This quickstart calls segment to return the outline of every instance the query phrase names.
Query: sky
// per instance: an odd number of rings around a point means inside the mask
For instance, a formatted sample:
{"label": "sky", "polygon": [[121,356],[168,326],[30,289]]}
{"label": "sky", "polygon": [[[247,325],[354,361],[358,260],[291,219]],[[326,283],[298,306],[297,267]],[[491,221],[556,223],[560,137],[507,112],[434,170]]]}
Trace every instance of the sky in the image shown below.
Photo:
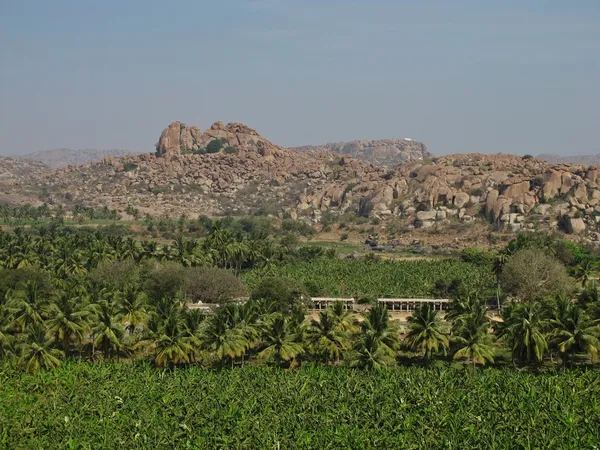
{"label": "sky", "polygon": [[205,129],[216,121],[245,123],[273,142],[284,147],[360,139],[411,138],[425,142],[434,154],[467,152],[569,155],[600,152],[600,0],[553,1],[381,0],[170,0],[0,0],[0,154],[21,154],[51,148],[121,148],[151,152],[163,128],[175,119]]}

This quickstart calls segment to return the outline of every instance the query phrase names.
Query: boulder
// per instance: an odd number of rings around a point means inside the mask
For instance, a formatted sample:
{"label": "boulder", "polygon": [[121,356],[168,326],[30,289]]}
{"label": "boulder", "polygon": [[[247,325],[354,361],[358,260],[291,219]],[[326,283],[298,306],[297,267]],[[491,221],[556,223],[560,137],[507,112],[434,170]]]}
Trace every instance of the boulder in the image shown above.
{"label": "boulder", "polygon": [[516,197],[528,193],[530,189],[530,181],[520,181],[520,179],[515,180],[511,182],[513,183],[504,186],[502,193],[503,196],[510,198]]}
{"label": "boulder", "polygon": [[536,212],[540,214],[544,215],[548,214],[549,210],[553,207],[551,205],[547,204],[539,204],[536,208]]}
{"label": "boulder", "polygon": [[470,197],[467,193],[463,192],[458,192],[454,198],[454,204],[457,208],[461,208],[469,203],[470,199]]}
{"label": "boulder", "polygon": [[437,215],[438,211],[432,210],[430,211],[418,211],[416,215],[416,217],[419,221],[436,220]]}
{"label": "boulder", "polygon": [[570,217],[568,218],[567,219],[567,232],[573,234],[580,234],[584,232],[586,228],[585,222],[584,222],[582,218]]}

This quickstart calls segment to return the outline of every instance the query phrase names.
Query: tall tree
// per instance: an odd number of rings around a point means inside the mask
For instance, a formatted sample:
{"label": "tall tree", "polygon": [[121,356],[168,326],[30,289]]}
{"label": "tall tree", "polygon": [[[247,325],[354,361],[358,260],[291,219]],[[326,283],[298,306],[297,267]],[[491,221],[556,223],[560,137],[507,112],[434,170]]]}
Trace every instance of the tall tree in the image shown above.
{"label": "tall tree", "polygon": [[405,337],[407,344],[414,350],[422,353],[427,364],[431,358],[433,352],[446,351],[449,346],[449,338],[446,332],[439,316],[438,312],[434,311],[429,303],[423,303],[408,319],[408,332]]}
{"label": "tall tree", "polygon": [[570,365],[573,366],[577,354],[587,354],[594,363],[598,361],[598,352],[600,348],[600,329],[599,325],[600,321],[591,319],[582,308],[575,304],[570,303],[551,319],[549,321],[552,344],[557,346],[564,365],[570,360]]}
{"label": "tall tree", "polygon": [[124,327],[122,323],[122,315],[119,313],[118,308],[114,303],[107,300],[101,300],[94,308],[95,312],[94,321],[95,323],[92,329],[92,333],[94,337],[93,342],[93,355],[96,348],[100,348],[106,360],[110,355],[117,353],[126,349],[124,338]]}
{"label": "tall tree", "polygon": [[545,333],[545,329],[547,325],[543,315],[542,303],[536,301],[529,303],[517,303],[515,302],[506,304],[501,312],[502,323],[497,324],[498,336],[507,342],[511,349],[513,361],[517,360],[523,362],[530,364],[538,363],[542,362],[545,354],[548,349],[548,344]]}
{"label": "tall tree", "polygon": [[75,341],[81,342],[85,332],[88,328],[88,319],[92,314],[92,309],[84,305],[82,299],[71,291],[67,291],[60,294],[48,305],[45,311],[45,315],[47,318],[45,325],[50,333],[52,333],[57,341],[61,343],[62,349],[69,356],[72,342]]}
{"label": "tall tree", "polygon": [[59,366],[65,353],[54,347],[54,339],[48,336],[42,324],[35,323],[28,326],[26,340],[18,345],[21,365],[29,372],[34,372],[40,369],[51,369]]}
{"label": "tall tree", "polygon": [[335,315],[328,309],[319,313],[319,319],[311,321],[308,333],[309,341],[311,344],[312,352],[320,359],[325,361],[326,363],[337,362],[341,359],[344,350],[348,348],[350,341],[350,337],[348,332],[342,328]]}
{"label": "tall tree", "polygon": [[37,281],[28,280],[23,287],[8,294],[9,298],[7,305],[13,316],[13,324],[22,332],[32,325],[41,324],[43,320],[41,313],[48,300]]}
{"label": "tall tree", "polygon": [[146,334],[146,338],[136,346],[146,346],[152,350],[155,364],[160,367],[170,366],[189,363],[194,352],[194,348],[192,344],[193,340],[189,335],[179,315],[172,315],[162,320],[155,316],[150,320]]}
{"label": "tall tree", "polygon": [[201,339],[202,347],[210,353],[218,361],[222,363],[228,358],[233,366],[235,358],[240,357],[244,354],[248,345],[248,341],[242,332],[235,327],[231,327],[226,314],[223,313],[217,314],[205,321],[205,326],[203,330]]}
{"label": "tall tree", "polygon": [[273,362],[279,366],[285,366],[290,364],[294,359],[303,354],[305,350],[301,344],[297,342],[297,337],[290,329],[290,319],[279,313],[273,313],[265,318],[262,327],[261,333],[263,345],[263,350],[258,354],[261,359]]}
{"label": "tall tree", "polygon": [[493,363],[495,356],[495,352],[492,341],[492,337],[488,332],[490,325],[486,317],[479,310],[460,317],[458,320],[457,332],[453,339],[456,350],[454,355],[454,359],[464,359],[472,363],[473,373],[477,364],[484,365],[488,362]]}

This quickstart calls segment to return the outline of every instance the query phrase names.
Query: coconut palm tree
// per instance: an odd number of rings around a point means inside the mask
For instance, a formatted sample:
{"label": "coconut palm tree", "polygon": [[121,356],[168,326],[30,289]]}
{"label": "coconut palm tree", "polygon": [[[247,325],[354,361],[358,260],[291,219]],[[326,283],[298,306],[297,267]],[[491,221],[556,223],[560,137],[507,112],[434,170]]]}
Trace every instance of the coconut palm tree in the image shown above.
{"label": "coconut palm tree", "polygon": [[132,335],[138,326],[145,324],[148,318],[147,299],[145,294],[134,289],[136,288],[130,287],[125,289],[119,299],[119,312],[122,316],[122,323],[126,325],[126,330]]}
{"label": "coconut palm tree", "polygon": [[150,321],[146,332],[147,336],[144,340],[139,342],[135,347],[146,346],[152,350],[155,364],[160,367],[182,364],[186,364],[190,362],[194,351],[191,338],[181,320],[181,316],[172,315],[162,320],[154,315]]}
{"label": "coconut palm tree", "polygon": [[40,369],[51,369],[59,366],[64,354],[61,350],[54,348],[54,339],[48,337],[44,328],[41,324],[35,323],[28,326],[27,331],[27,336],[25,341],[18,345],[18,349],[20,357],[20,362],[27,372],[34,372]]}
{"label": "coconut palm tree", "polygon": [[385,347],[389,350],[389,353],[394,354],[400,343],[400,335],[397,323],[390,321],[389,311],[386,306],[382,304],[377,304],[369,309],[363,316],[364,320],[361,324],[362,333],[371,333],[375,339],[379,341],[380,346]]}
{"label": "coconut palm tree", "polygon": [[308,332],[308,336],[313,352],[318,358],[323,360],[327,363],[334,362],[338,362],[341,358],[344,350],[348,349],[349,343],[349,333],[342,328],[333,313],[329,309],[319,313],[319,320],[312,320]]}
{"label": "coconut palm tree", "polygon": [[285,317],[280,313],[273,313],[265,318],[261,328],[261,335],[264,349],[258,355],[261,359],[274,362],[277,366],[284,366],[288,365],[296,358],[304,353],[304,349],[301,343],[297,342],[297,336],[292,332],[289,318]]}
{"label": "coconut palm tree", "polygon": [[582,288],[586,288],[591,278],[597,271],[597,265],[595,261],[590,258],[586,258],[578,263],[573,269],[573,275],[577,280],[581,282]]}
{"label": "coconut palm tree", "polygon": [[330,306],[328,310],[330,313],[332,319],[341,330],[346,332],[350,334],[358,332],[359,328],[355,313],[349,310],[344,307],[344,303],[340,301],[336,301]]}
{"label": "coconut palm tree", "polygon": [[353,346],[353,351],[349,356],[349,366],[362,369],[379,369],[383,367],[390,366],[395,363],[395,352],[381,342],[381,341],[373,331],[368,331],[361,334]]}
{"label": "coconut palm tree", "polygon": [[43,321],[41,314],[43,306],[48,302],[40,286],[36,281],[28,280],[21,289],[7,293],[9,299],[6,305],[13,316],[13,325],[17,327],[22,332],[27,329],[30,325],[41,324]]}
{"label": "coconut palm tree", "polygon": [[248,341],[244,335],[238,329],[230,327],[226,315],[218,313],[204,322],[205,326],[202,332],[201,342],[202,348],[206,350],[222,364],[228,357],[231,361],[231,365],[233,366],[235,358],[240,357],[244,354],[248,345]]}
{"label": "coconut palm tree", "polygon": [[94,305],[94,320],[95,324],[92,328],[93,341],[92,358],[96,348],[100,348],[106,360],[112,354],[125,350],[126,346],[124,342],[124,327],[122,323],[122,315],[119,313],[118,308],[114,303],[107,300],[101,300],[99,303]]}
{"label": "coconut palm tree", "polygon": [[549,320],[549,326],[552,344],[557,347],[565,368],[568,359],[570,362],[570,366],[574,365],[576,354],[583,353],[588,355],[593,363],[597,362],[598,358],[598,352],[600,348],[600,329],[599,325],[600,321],[591,319],[582,308],[575,304],[569,303],[561,312]]}
{"label": "coconut palm tree", "polygon": [[88,329],[88,319],[92,314],[92,308],[84,306],[81,298],[72,294],[73,293],[68,291],[62,293],[51,302],[46,308],[44,314],[47,319],[45,325],[49,332],[53,334],[56,341],[61,343],[62,350],[68,355],[73,340],[82,342],[85,330]]}
{"label": "coconut palm tree", "polygon": [[430,304],[424,302],[408,319],[408,332],[405,337],[407,344],[415,351],[421,352],[425,358],[425,362],[428,363],[433,353],[441,350],[445,353],[449,345],[449,338],[445,331],[438,313],[432,309]]}
{"label": "coconut palm tree", "polygon": [[544,318],[543,308],[540,302],[535,301],[528,303],[518,303],[514,302],[506,305],[501,312],[501,317],[503,321],[497,325],[497,335],[508,343],[511,349],[513,361],[517,360],[532,364],[538,363],[542,362],[545,354],[548,349],[548,342],[545,334],[545,330],[547,323]]}
{"label": "coconut palm tree", "polygon": [[0,360],[3,359],[12,354],[13,347],[14,337],[12,333],[10,333],[10,323],[12,322],[12,318],[8,309],[6,306],[0,303]]}
{"label": "coconut palm tree", "polygon": [[492,337],[489,333],[489,323],[485,317],[477,313],[472,313],[461,317],[457,333],[453,338],[454,343],[456,350],[454,355],[454,359],[464,359],[472,363],[473,373],[477,364],[484,365],[488,362],[494,363],[495,352],[492,342]]}

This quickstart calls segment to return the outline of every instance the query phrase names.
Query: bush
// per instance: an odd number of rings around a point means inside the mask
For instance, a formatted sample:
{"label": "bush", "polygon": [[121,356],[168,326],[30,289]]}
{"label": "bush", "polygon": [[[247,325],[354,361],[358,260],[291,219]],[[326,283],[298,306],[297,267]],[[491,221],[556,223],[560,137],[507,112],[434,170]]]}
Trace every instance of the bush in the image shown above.
{"label": "bush", "polygon": [[488,252],[484,250],[477,248],[473,248],[469,247],[462,250],[460,256],[463,261],[479,265],[483,265],[490,264],[493,258],[493,256]]}
{"label": "bush", "polygon": [[500,276],[500,282],[503,289],[508,293],[521,300],[528,301],[560,295],[571,295],[574,289],[574,282],[568,275],[566,267],[558,260],[543,250],[536,248],[527,248],[514,254],[505,265]]}
{"label": "bush", "polygon": [[115,260],[106,260],[100,262],[96,268],[90,272],[89,276],[92,281],[106,287],[122,288],[129,286],[135,286],[139,285],[140,279],[140,275],[139,266],[132,260],[125,260],[121,261]]}
{"label": "bush", "polygon": [[529,154],[525,154],[522,158],[524,160],[532,159],[534,158],[533,156]]}
{"label": "bush", "polygon": [[212,140],[207,146],[206,149],[206,153],[212,154],[213,153],[218,153],[224,146],[227,141],[225,138],[220,138]]}
{"label": "bush", "polygon": [[237,154],[238,152],[237,148],[232,146],[228,146],[224,148],[224,153],[229,154]]}
{"label": "bush", "polygon": [[345,233],[343,233],[340,237],[340,241],[346,241],[348,239],[349,235],[347,232]]}
{"label": "bush", "polygon": [[150,268],[145,277],[144,290],[151,299],[155,300],[159,300],[165,297],[175,297],[179,291],[183,288],[186,278],[186,270],[182,265],[173,262],[162,264],[157,264]]}
{"label": "bush", "polygon": [[6,294],[9,289],[14,290],[23,287],[27,281],[34,281],[44,295],[50,295],[53,289],[52,286],[52,280],[48,273],[34,266],[31,266],[18,269],[0,269],[0,305],[4,299]]}
{"label": "bush", "polygon": [[305,309],[309,299],[305,286],[296,280],[288,277],[269,277],[261,281],[257,287],[252,291],[251,300],[263,300],[267,302],[272,312],[278,311],[286,314],[298,309]]}
{"label": "bush", "polygon": [[435,282],[432,291],[432,295],[438,298],[455,298],[459,296],[462,292],[463,288],[463,280],[459,278],[455,278],[449,282],[444,279],[440,279]]}
{"label": "bush", "polygon": [[349,183],[345,188],[344,190],[344,194],[351,192],[351,191],[356,187],[357,183]]}
{"label": "bush", "polygon": [[213,267],[193,267],[187,269],[183,289],[187,299],[195,303],[222,303],[246,295],[246,290],[239,278],[234,275],[231,271]]}
{"label": "bush", "polygon": [[315,234],[315,230],[309,225],[299,220],[285,219],[282,223],[281,227],[282,231],[289,233],[296,233],[305,237],[310,236]]}
{"label": "bush", "polygon": [[364,304],[373,305],[377,304],[377,297],[372,295],[364,294],[362,295],[358,295],[355,301],[359,304]]}

